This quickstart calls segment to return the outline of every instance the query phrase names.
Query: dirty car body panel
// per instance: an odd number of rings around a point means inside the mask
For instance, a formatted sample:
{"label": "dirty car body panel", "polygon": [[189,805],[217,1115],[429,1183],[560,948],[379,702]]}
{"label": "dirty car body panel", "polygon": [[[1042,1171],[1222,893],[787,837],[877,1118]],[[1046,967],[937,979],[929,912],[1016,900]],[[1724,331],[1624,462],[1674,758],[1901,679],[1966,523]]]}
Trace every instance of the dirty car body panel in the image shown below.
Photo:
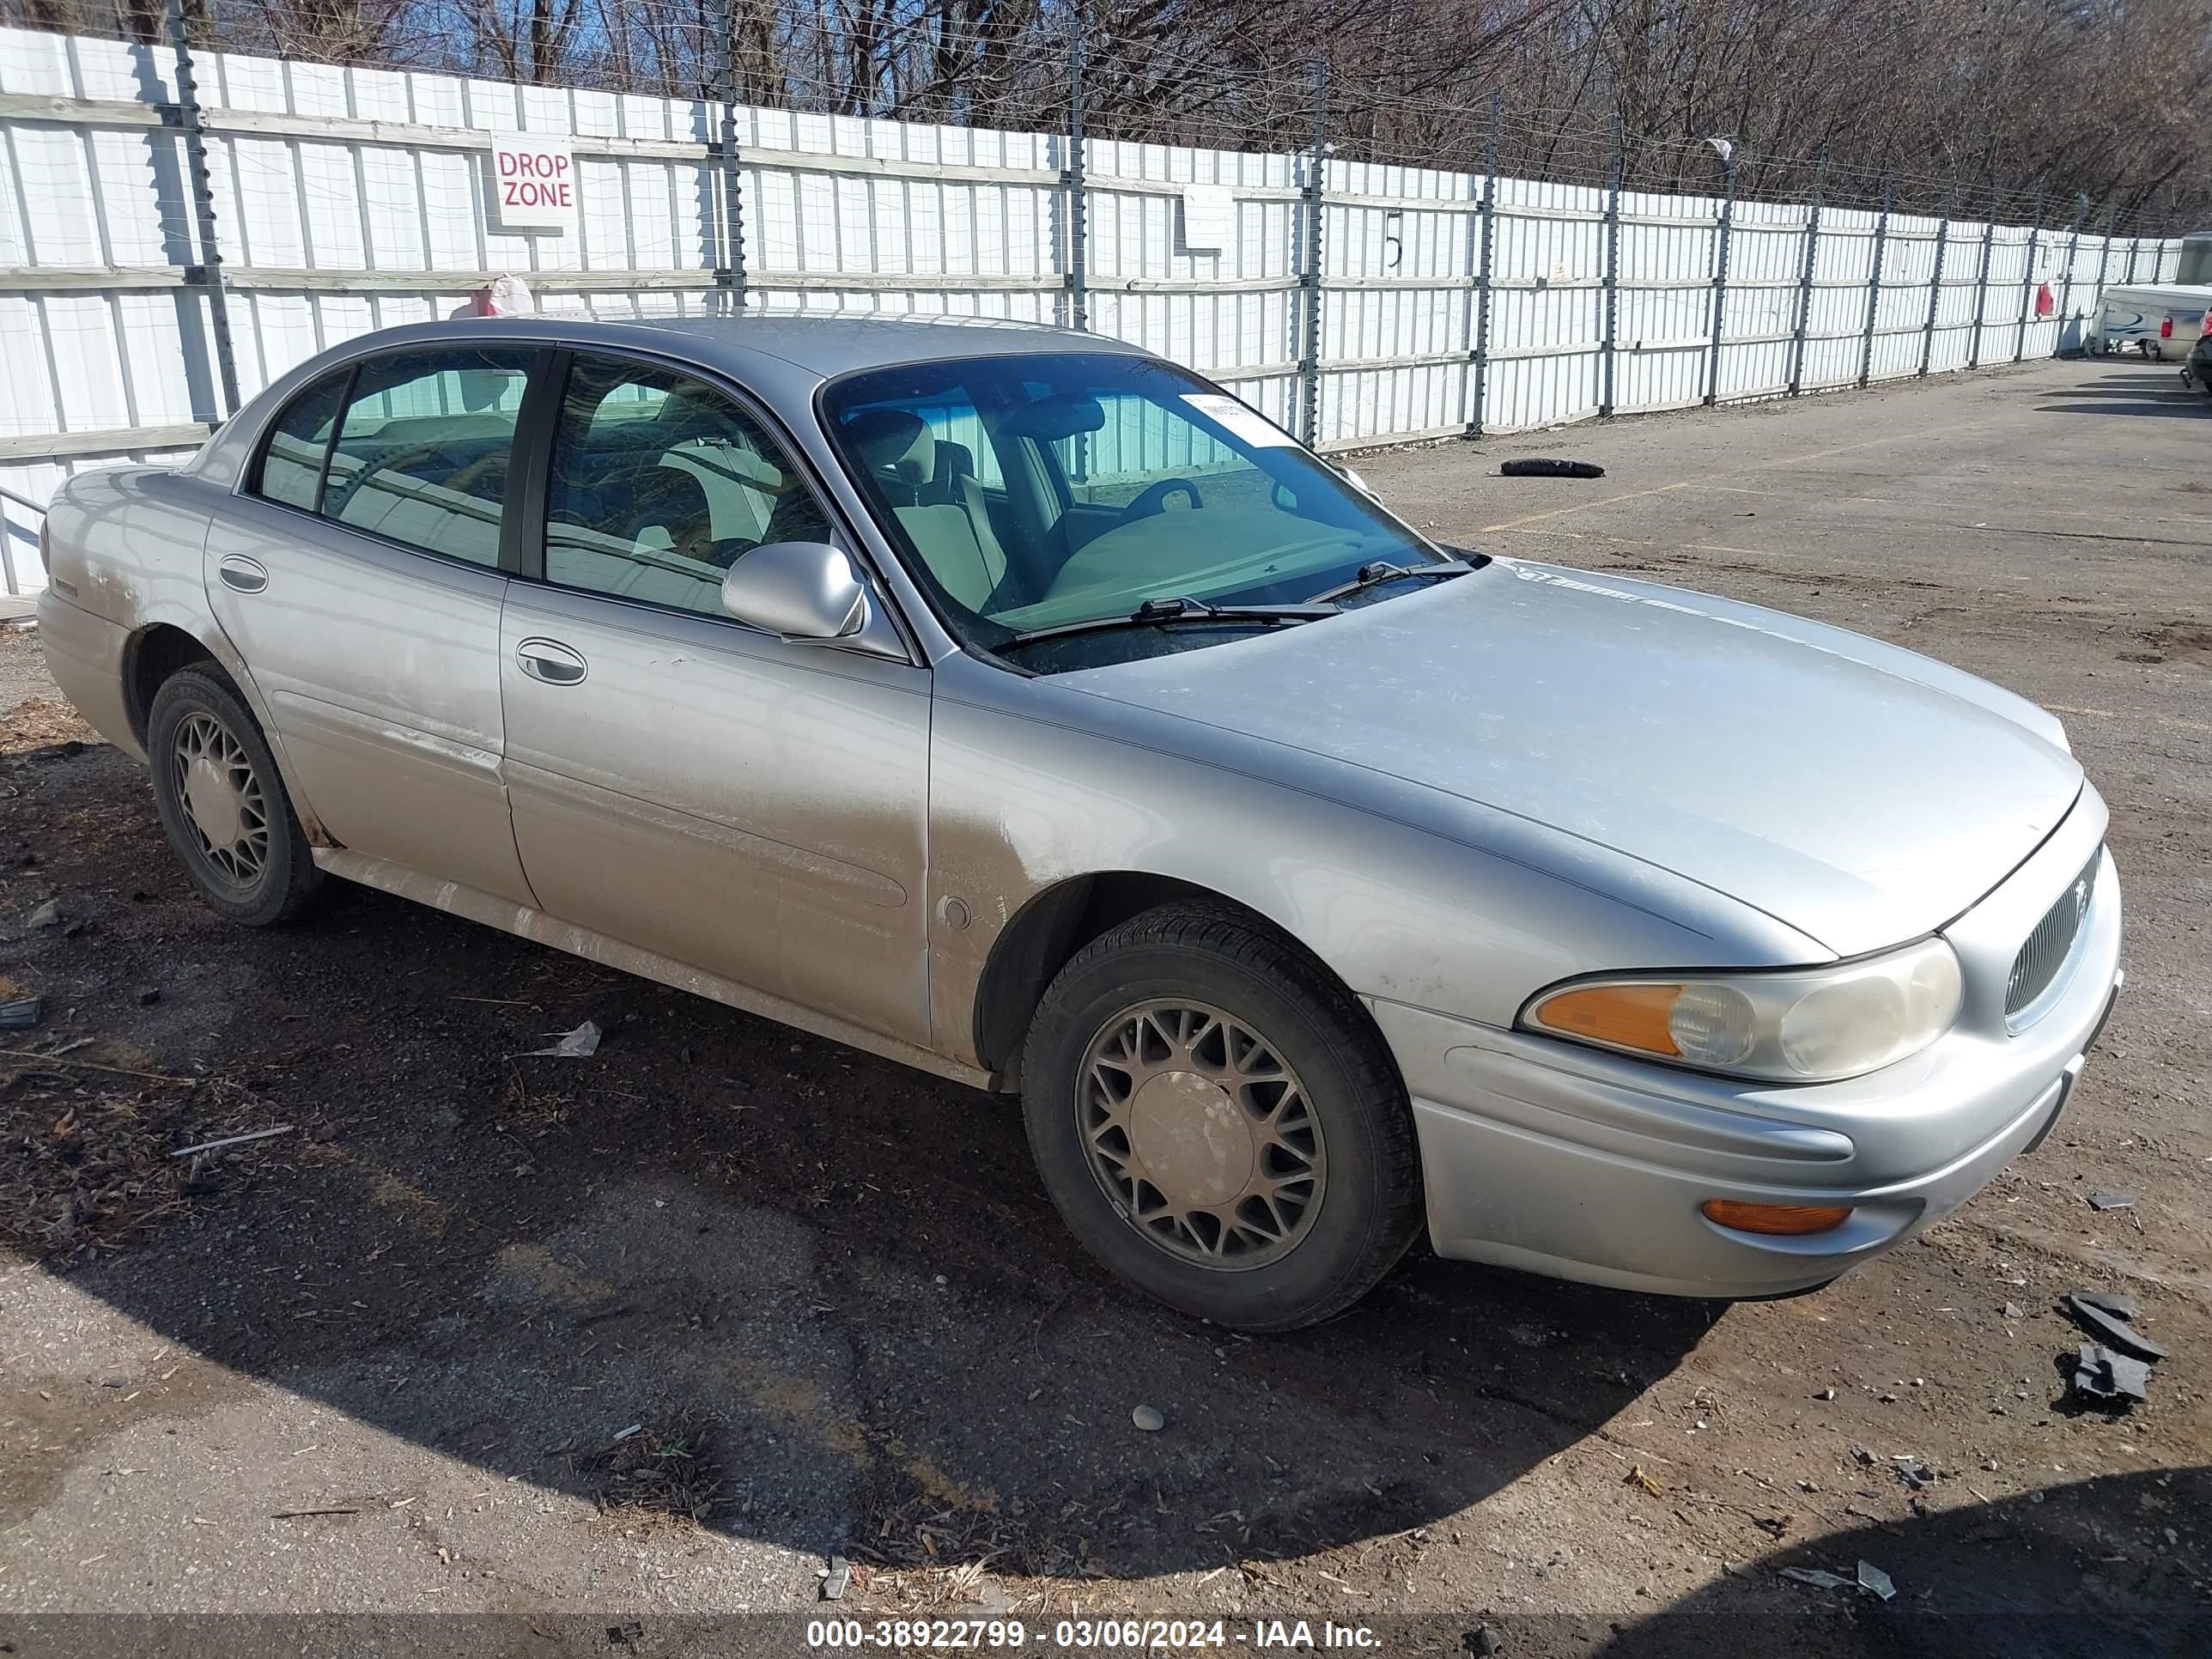
{"label": "dirty car body panel", "polygon": [[[967,1082],[1015,1088],[1031,1010],[1116,893],[1224,902],[1293,941],[1344,988],[1387,1052],[1416,1137],[1430,1237],[1442,1253],[1631,1288],[1707,1296],[1777,1294],[1814,1285],[1911,1236],[1968,1198],[2061,1110],[2120,982],[2121,902],[2099,799],[2050,714],[1992,685],[1889,645],[1754,607],[1630,580],[1480,556],[1403,581],[1359,562],[1372,600],[1172,643],[1036,666],[1066,643],[977,617],[1065,619],[995,562],[1057,511],[1057,557],[1167,537],[1159,494],[1230,518],[1237,454],[1261,458],[1284,511],[1313,514],[1320,464],[1188,375],[1159,395],[1200,410],[1223,459],[1129,501],[1068,489],[1114,438],[1085,398],[1042,389],[1078,362],[1102,362],[1101,385],[1177,372],[1116,343],[1030,327],[796,319],[605,324],[527,317],[392,331],[325,353],[258,397],[184,468],[85,474],[55,502],[41,633],[61,687],[105,735],[143,754],[149,652],[197,649],[227,672],[265,732],[319,866]],[[507,409],[514,448],[489,492],[497,537],[453,556],[322,515],[256,493],[271,428],[320,378],[409,353],[469,347],[530,362],[528,390],[461,383],[461,409],[407,433],[416,448],[474,441],[489,407]],[[1936,940],[1955,963],[1954,1010],[1911,1053],[1848,1076],[1765,1077],[1562,1034],[1539,1011],[1565,987],[1688,983],[1838,972]],[[715,610],[711,592],[803,497],[816,539],[845,556],[867,598],[865,636],[780,636]],[[563,443],[590,443],[597,471],[581,500],[651,572],[637,592],[548,580]],[[694,383],[737,410],[773,464],[693,438],[625,472],[626,436],[674,417]],[[1846,1212],[1823,1232],[1762,1235],[1711,1218],[1711,1201]],[[928,403],[961,363],[1028,359],[976,384],[1018,390],[951,420]],[[571,362],[635,364],[640,387],[578,415]],[[1402,528],[1350,497],[1322,515],[1347,547]],[[839,414],[841,389],[910,368],[913,387]],[[641,486],[691,499],[671,469],[702,476],[715,509],[640,506]],[[720,518],[741,483],[760,520],[732,549]]]}

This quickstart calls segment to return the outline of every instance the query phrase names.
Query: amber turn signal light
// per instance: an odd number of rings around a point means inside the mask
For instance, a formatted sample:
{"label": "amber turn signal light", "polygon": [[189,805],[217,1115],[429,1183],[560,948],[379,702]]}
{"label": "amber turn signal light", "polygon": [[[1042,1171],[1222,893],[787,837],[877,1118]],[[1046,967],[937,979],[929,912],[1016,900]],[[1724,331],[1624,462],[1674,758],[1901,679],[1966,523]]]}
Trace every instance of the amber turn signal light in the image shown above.
{"label": "amber turn signal light", "polygon": [[1851,1206],[1802,1206],[1771,1205],[1711,1199],[1700,1206],[1702,1214],[1717,1224],[1741,1231],[1777,1236],[1805,1236],[1829,1231],[1843,1224],[1855,1212]]}
{"label": "amber turn signal light", "polygon": [[1544,999],[1534,1017],[1540,1027],[1565,1035],[1669,1057],[1680,1057],[1680,1050],[1670,1032],[1670,1014],[1683,989],[1680,984],[1638,982],[1573,989]]}

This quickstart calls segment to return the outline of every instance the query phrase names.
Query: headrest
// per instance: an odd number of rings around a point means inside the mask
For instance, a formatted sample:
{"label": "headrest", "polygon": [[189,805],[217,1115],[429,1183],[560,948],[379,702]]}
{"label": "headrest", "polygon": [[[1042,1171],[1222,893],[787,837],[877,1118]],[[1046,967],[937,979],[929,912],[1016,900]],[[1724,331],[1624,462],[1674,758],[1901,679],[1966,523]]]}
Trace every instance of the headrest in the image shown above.
{"label": "headrest", "polygon": [[887,407],[862,410],[845,421],[844,428],[868,472],[917,488],[931,480],[934,474],[935,443],[923,418],[908,411]]}
{"label": "headrest", "polygon": [[681,380],[671,387],[654,418],[655,426],[665,434],[672,429],[684,434],[702,434],[730,426],[733,412],[728,401],[713,389],[699,382]]}

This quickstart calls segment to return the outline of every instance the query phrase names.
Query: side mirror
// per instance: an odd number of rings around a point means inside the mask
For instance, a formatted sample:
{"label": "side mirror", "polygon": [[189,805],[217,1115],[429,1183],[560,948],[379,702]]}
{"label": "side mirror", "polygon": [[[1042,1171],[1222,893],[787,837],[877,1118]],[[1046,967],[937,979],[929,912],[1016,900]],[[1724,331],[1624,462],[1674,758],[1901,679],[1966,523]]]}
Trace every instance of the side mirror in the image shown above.
{"label": "side mirror", "polygon": [[811,542],[781,542],[762,544],[739,557],[725,574],[720,597],[724,610],[740,621],[791,641],[834,641],[859,635],[870,617],[867,592],[847,554],[832,545]]}

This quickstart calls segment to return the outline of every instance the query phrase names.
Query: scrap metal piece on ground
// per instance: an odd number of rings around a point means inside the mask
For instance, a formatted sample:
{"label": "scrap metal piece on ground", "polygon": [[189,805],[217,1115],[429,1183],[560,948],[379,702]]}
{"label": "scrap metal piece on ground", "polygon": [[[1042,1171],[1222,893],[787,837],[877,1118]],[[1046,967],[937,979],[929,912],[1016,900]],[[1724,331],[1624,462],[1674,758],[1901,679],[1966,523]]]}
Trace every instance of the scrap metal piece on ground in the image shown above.
{"label": "scrap metal piece on ground", "polygon": [[2093,1208],[2101,1212],[2106,1212],[2135,1208],[2137,1196],[2132,1190],[2118,1190],[2109,1192],[2093,1190],[2087,1196],[2087,1200]]}
{"label": "scrap metal piece on ground", "polygon": [[36,1028],[43,1018],[43,1002],[40,997],[28,997],[0,1002],[0,1029],[16,1030],[28,1030]]}
{"label": "scrap metal piece on ground", "polygon": [[1862,1559],[1856,1564],[1856,1583],[1858,1587],[1871,1593],[1885,1602],[1893,1599],[1896,1594],[1893,1582],[1887,1573]]}
{"label": "scrap metal piece on ground", "polygon": [[2076,1322],[2108,1347],[2144,1361],[2155,1361],[2167,1357],[2163,1346],[2078,1293],[2067,1297],[2064,1306]]}
{"label": "scrap metal piece on ground", "polygon": [[1605,476],[1605,468],[1595,463],[1553,458],[1520,458],[1500,463],[1499,474],[1503,477],[1522,477],[1595,478]]}
{"label": "scrap metal piece on ground", "polygon": [[820,1589],[821,1600],[836,1601],[843,1598],[850,1584],[851,1570],[848,1560],[841,1555],[832,1554],[828,1558],[829,1565],[823,1573]]}

